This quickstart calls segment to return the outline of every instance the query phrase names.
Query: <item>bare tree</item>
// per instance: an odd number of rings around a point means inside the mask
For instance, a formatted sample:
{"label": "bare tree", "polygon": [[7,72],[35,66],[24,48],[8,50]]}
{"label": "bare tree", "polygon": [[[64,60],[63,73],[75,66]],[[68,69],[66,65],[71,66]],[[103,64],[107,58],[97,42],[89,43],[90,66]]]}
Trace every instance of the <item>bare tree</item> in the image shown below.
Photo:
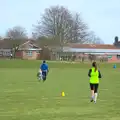
{"label": "bare tree", "polygon": [[13,27],[13,28],[8,30],[6,34],[6,38],[7,37],[14,39],[24,39],[25,38],[26,39],[27,38],[27,34],[25,28],[18,26],[17,26]]}
{"label": "bare tree", "polygon": [[81,17],[80,14],[77,13],[73,16],[73,20],[71,32],[71,42],[77,43],[78,42],[82,44],[83,43],[87,41],[88,39],[85,38],[88,36],[88,29],[87,25],[83,22]]}
{"label": "bare tree", "polygon": [[62,6],[53,6],[51,7],[46,9],[44,14],[43,14],[40,22],[35,26],[37,35],[42,36],[49,36],[54,38],[54,39],[56,38],[60,40],[60,43],[64,44],[70,42],[79,42],[84,43],[82,42],[86,39],[84,39],[87,34],[86,33],[87,27],[85,23],[83,23],[79,14],[76,14],[74,17],[68,9]]}
{"label": "bare tree", "polygon": [[2,40],[2,37],[0,35],[0,40]]}
{"label": "bare tree", "polygon": [[37,33],[33,32],[32,33],[32,39],[37,40],[38,38]]}
{"label": "bare tree", "polygon": [[68,9],[62,6],[52,6],[52,7],[45,9],[45,11],[37,25],[34,26],[35,30],[33,37],[36,39],[41,36],[53,38],[51,39],[55,40],[59,40],[60,45],[62,45],[68,43],[81,43],[81,44],[85,43],[89,43],[100,44],[104,42],[98,37],[93,33],[95,32],[90,31],[89,33],[88,28],[88,27],[84,21],[82,19],[80,14],[76,13],[77,14],[72,14]]}
{"label": "bare tree", "polygon": [[61,40],[64,40],[66,39],[67,41],[67,33],[68,35],[70,28],[70,24],[69,26],[71,19],[72,21],[72,17],[68,9],[67,9],[62,6],[54,6],[46,9],[44,14],[41,19],[41,20],[36,27],[37,33],[41,36],[48,36],[56,38],[56,37],[62,42],[66,42]]}
{"label": "bare tree", "polygon": [[46,46],[50,46],[48,47],[53,46],[59,46],[60,45],[60,41],[58,39],[54,40],[55,39],[48,37],[46,37],[42,36],[44,37],[39,37],[36,42],[40,47]]}
{"label": "bare tree", "polygon": [[87,43],[92,44],[104,44],[104,42],[100,37],[96,36],[94,32],[92,31],[90,31],[88,36],[87,37],[88,40]]}
{"label": "bare tree", "polygon": [[104,44],[104,42],[100,37],[96,37],[95,44]]}

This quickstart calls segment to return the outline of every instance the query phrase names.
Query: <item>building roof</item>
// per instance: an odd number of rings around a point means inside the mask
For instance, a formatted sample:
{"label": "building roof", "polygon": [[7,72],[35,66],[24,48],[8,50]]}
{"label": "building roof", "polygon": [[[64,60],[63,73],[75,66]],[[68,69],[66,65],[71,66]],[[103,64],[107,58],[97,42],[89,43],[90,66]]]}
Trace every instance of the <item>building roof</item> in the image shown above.
{"label": "building roof", "polygon": [[75,48],[89,49],[120,49],[120,48],[117,48],[116,46],[109,44],[68,44],[68,47]]}
{"label": "building roof", "polygon": [[64,47],[63,50],[65,52],[74,52],[87,53],[120,53],[120,49],[98,49],[84,48],[76,48]]}
{"label": "building roof", "polygon": [[28,40],[16,40],[6,39],[2,39],[4,40],[0,40],[0,49],[9,49],[13,48],[14,45],[19,45],[21,47],[28,43],[30,43],[28,44],[32,47],[34,47],[38,48],[38,47],[34,41],[29,39],[30,40],[26,39]]}
{"label": "building roof", "polygon": [[8,49],[13,48],[13,45],[18,44],[16,45],[20,45],[26,42],[28,40],[16,40],[4,39],[5,40],[0,40],[0,49]]}

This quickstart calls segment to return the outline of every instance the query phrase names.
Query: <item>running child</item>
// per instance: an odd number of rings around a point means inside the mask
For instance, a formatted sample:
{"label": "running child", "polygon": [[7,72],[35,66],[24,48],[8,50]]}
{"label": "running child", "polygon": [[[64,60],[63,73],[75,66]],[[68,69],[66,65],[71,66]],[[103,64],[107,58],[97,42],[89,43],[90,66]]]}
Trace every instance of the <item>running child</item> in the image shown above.
{"label": "running child", "polygon": [[90,82],[91,96],[91,102],[93,102],[93,100],[96,104],[98,93],[99,79],[100,78],[102,77],[100,71],[101,70],[98,70],[96,62],[93,62],[92,64],[92,68],[89,70],[88,75],[90,77],[90,81],[88,82]]}

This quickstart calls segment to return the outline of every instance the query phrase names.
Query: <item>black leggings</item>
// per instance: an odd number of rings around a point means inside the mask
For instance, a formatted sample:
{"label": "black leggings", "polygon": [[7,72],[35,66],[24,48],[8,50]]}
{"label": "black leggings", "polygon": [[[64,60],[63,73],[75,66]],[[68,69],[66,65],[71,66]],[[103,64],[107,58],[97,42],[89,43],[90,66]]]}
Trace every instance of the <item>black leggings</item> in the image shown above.
{"label": "black leggings", "polygon": [[94,84],[90,83],[90,89],[95,91],[93,92],[96,93],[97,93],[99,84]]}
{"label": "black leggings", "polygon": [[43,81],[45,81],[46,80],[47,72],[45,71],[46,72],[42,72],[43,77]]}

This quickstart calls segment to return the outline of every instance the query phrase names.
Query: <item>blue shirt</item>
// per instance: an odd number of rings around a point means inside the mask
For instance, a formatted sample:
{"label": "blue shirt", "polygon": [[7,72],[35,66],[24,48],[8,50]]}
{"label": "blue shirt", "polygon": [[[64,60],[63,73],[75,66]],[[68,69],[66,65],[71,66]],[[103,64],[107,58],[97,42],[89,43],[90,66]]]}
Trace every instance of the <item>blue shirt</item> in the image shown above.
{"label": "blue shirt", "polygon": [[46,63],[42,63],[44,64],[41,64],[40,69],[43,71],[48,71],[48,65]]}

